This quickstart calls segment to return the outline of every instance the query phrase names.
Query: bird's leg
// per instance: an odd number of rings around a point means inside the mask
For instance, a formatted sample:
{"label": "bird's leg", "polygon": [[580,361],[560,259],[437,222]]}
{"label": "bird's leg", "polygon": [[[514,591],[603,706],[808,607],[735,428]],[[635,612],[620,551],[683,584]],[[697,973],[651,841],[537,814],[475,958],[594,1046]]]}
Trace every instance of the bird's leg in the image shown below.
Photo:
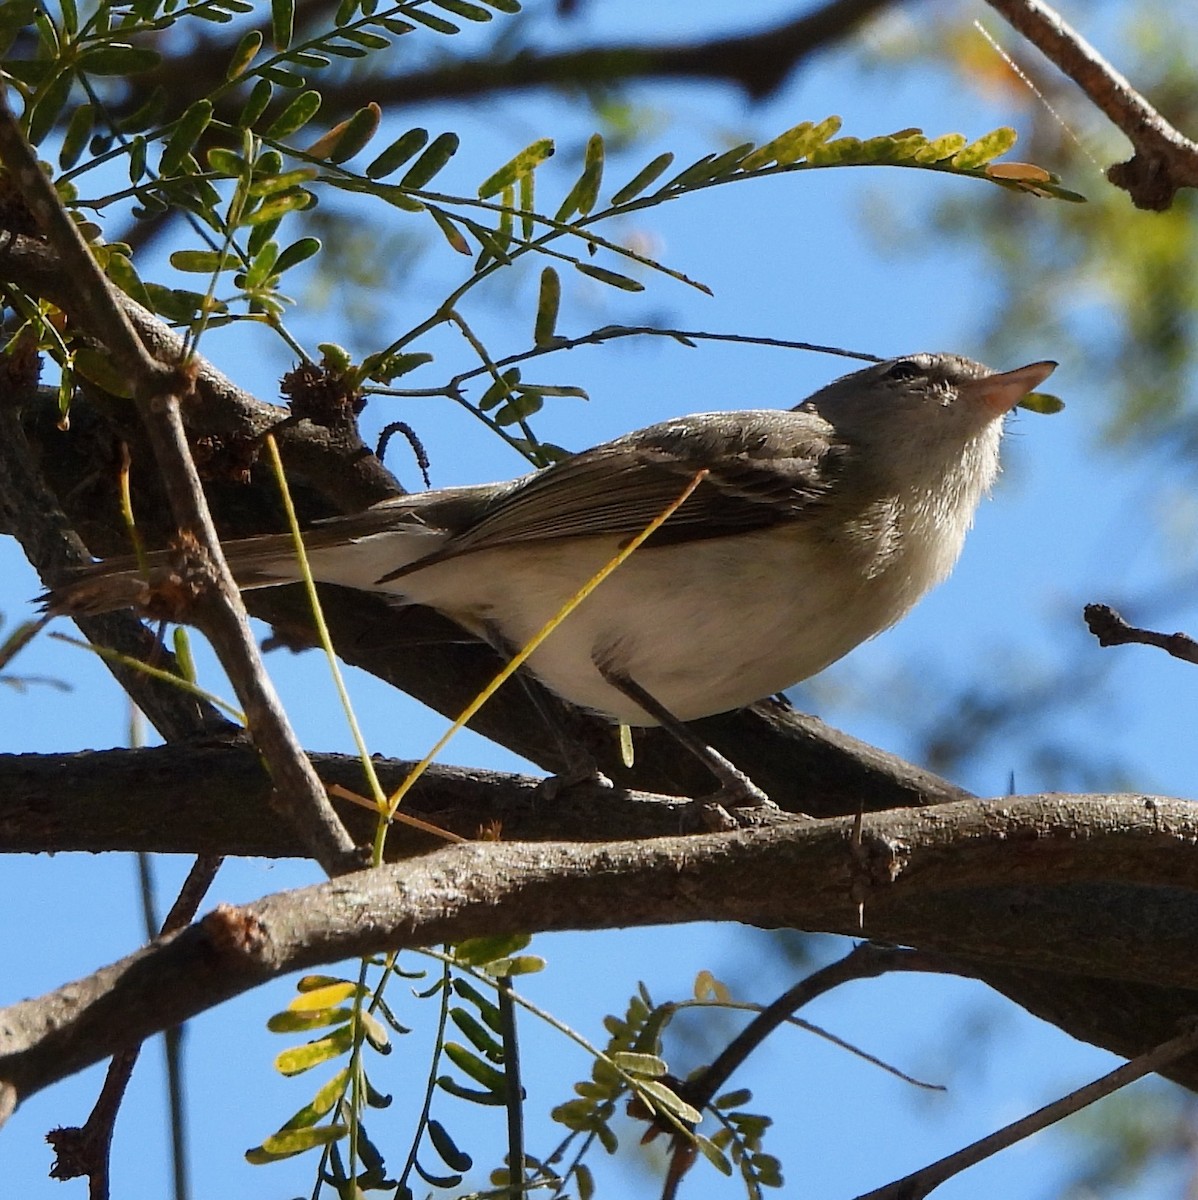
{"label": "bird's leg", "polygon": [[737,808],[773,806],[766,794],[732,763],[707,743],[634,680],[600,661],[596,661],[596,667],[607,682],[634,702],[706,766],[720,784],[719,790],[710,796],[697,798],[697,803],[708,809],[718,806]]}
{"label": "bird's leg", "polygon": [[[601,772],[589,751],[577,741],[563,725],[556,711],[551,707],[537,682],[521,667],[515,674],[526,694],[533,704],[553,739],[564,768],[542,782],[537,791],[549,798],[576,784],[592,783],[611,788],[613,783]],[[495,626],[488,621],[484,627],[487,642],[501,658],[508,662],[514,657],[515,651]]]}

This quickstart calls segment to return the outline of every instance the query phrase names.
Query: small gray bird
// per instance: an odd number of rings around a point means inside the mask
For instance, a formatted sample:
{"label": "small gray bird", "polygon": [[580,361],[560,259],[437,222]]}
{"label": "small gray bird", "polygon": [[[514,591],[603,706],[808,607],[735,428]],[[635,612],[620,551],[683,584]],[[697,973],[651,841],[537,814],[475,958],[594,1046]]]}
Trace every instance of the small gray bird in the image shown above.
{"label": "small gray bird", "polygon": [[[700,468],[709,473],[670,520],[582,603],[530,658],[527,667],[554,693],[576,705],[628,725],[665,724],[699,753],[702,743],[680,723],[746,705],[810,677],[898,620],[953,569],[979,502],[997,476],[1004,415],[1046,379],[1057,364],[1044,360],[1001,374],[959,355],[921,353],[867,367],[830,383],[790,411],[763,409],[690,415],[647,427],[510,482],[441,489],[388,500],[360,513],[322,521],[304,536],[317,580],[388,594],[437,609],[474,634],[510,651],[524,645],[577,589],[678,496]],[[101,562],[53,595],[55,610],[96,612],[137,602],[148,585],[130,561]],[[299,577],[289,535],[270,535],[225,543],[230,568],[245,589],[292,582]],[[761,799],[746,779],[707,760],[736,800]]]}

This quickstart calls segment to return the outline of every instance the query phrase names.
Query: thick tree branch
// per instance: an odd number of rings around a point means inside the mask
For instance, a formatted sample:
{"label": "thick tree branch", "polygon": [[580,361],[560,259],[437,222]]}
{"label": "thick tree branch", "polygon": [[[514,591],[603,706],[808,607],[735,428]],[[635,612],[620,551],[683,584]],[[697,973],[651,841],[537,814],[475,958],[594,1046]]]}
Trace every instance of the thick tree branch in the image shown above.
{"label": "thick tree branch", "polygon": [[[728,834],[614,843],[466,843],[406,862],[212,913],[197,924],[57,992],[12,1006],[0,1015],[0,1085],[11,1104],[97,1060],[286,972],[387,950],[528,930],[576,930],[715,920],[853,934],[931,949],[981,962],[1198,990],[1198,965],[1194,960],[1197,814],[1184,802],[1130,797],[1029,797],[896,812],[866,819],[861,855],[850,851],[854,822],[794,819],[780,827]],[[1114,888],[1139,888],[1136,925],[1124,927],[1108,906],[1052,906],[1054,891]],[[855,898],[865,895],[862,931]],[[1018,920],[1012,917],[1010,895],[1019,896]]]}
{"label": "thick tree branch", "polygon": [[[742,89],[754,101],[773,95],[802,63],[822,50],[852,36],[865,21],[897,0],[827,0],[802,14],[748,33],[657,44],[651,43],[599,46],[556,52],[526,48],[506,58],[493,55],[448,62],[420,71],[408,60],[403,69],[355,73],[322,89],[322,116],[336,121],[372,101],[387,107],[441,100],[467,100],[497,92],[521,91],[538,87],[609,87],[628,82],[688,79],[729,83]],[[141,74],[136,92],[123,107],[134,109],[154,87],[165,87],[180,110],[225,83],[224,66],[231,52],[227,39],[201,39],[189,55],[169,58],[158,70]],[[271,34],[269,21],[259,27],[269,41]],[[234,114],[243,101],[239,96],[229,107]]]}
{"label": "thick tree branch", "polygon": [[1130,161],[1110,167],[1106,175],[1112,184],[1127,191],[1138,208],[1160,211],[1169,208],[1178,189],[1198,186],[1198,144],[1178,132],[1107,60],[1043,0],[988,0],[992,7],[1074,81],[1090,99],[1130,140],[1136,152]]}

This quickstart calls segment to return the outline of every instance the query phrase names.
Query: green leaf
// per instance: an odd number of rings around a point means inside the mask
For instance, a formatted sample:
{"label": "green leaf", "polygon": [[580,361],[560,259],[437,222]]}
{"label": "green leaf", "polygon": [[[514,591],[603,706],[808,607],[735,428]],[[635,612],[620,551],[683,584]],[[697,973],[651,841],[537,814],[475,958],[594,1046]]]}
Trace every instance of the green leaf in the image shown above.
{"label": "green leaf", "polygon": [[437,6],[449,12],[475,22],[486,22],[493,19],[493,14],[487,9],[467,0],[432,0]]}
{"label": "green leaf", "polygon": [[191,153],[197,141],[211,122],[213,114],[213,106],[210,100],[200,99],[189,106],[178,122],[161,155],[159,170],[163,175],[174,175],[179,171],[186,156]]}
{"label": "green leaf", "polygon": [[234,80],[242,75],[261,48],[263,41],[263,34],[258,30],[254,29],[246,32],[240,40],[226,68],[226,80]]}
{"label": "green leaf", "polygon": [[362,29],[348,29],[343,32],[342,36],[348,40],[368,49],[375,50],[385,50],[390,48],[391,43],[388,39],[370,31]]}
{"label": "green leaf", "polygon": [[75,77],[71,70],[65,70],[55,78],[38,99],[29,116],[27,129],[29,141],[33,145],[39,145],[55,125],[69,98]]}
{"label": "green leaf", "polygon": [[[495,412],[493,418],[497,425],[504,426],[514,425],[527,420],[542,409],[543,401],[539,395],[521,390],[510,396]],[[500,964],[492,964],[490,968],[496,975],[502,975],[502,971],[496,969],[504,960],[500,960]]]}
{"label": "green leaf", "polygon": [[497,1038],[471,1013],[463,1008],[455,1006],[450,1011],[450,1018],[472,1045],[492,1063],[501,1064],[504,1060],[503,1048]]}
{"label": "green leaf", "polygon": [[596,132],[588,140],[582,173],[565,198],[555,217],[560,221],[568,220],[575,212],[585,217],[591,212],[598,197],[604,168],[605,148],[602,136]]}
{"label": "green leaf", "polygon": [[554,267],[547,267],[542,270],[537,311],[534,324],[534,344],[538,346],[550,345],[555,339],[555,333],[560,304],[561,290],[560,278]]}
{"label": "green leaf", "polygon": [[269,79],[261,78],[254,85],[236,120],[236,126],[244,129],[252,127],[263,114],[271,101],[274,89]]}
{"label": "green leaf", "polygon": [[93,127],[95,110],[90,103],[84,103],[79,105],[71,115],[59,152],[59,164],[62,169],[67,170],[76,163],[84,150]]}
{"label": "green leaf", "polygon": [[431,13],[415,7],[412,7],[404,10],[407,17],[436,32],[446,35],[453,35],[460,32],[459,27]]}
{"label": "green leaf", "polygon": [[426,1126],[430,1140],[437,1152],[448,1167],[454,1171],[463,1172],[470,1170],[474,1164],[470,1155],[460,1150],[443,1125],[435,1119],[430,1119]]}
{"label": "green leaf", "polygon": [[782,135],[773,145],[772,154],[778,164],[783,166],[790,165],[810,156],[819,147],[834,136],[840,129],[842,122],[840,117],[833,115],[814,125],[804,122]]}
{"label": "green leaf", "polygon": [[674,160],[674,153],[666,152],[658,156],[638,172],[630,182],[613,194],[609,202],[613,206],[618,206],[627,202],[643,191],[659,178],[670,166]]}
{"label": "green leaf", "polygon": [[[547,396],[571,396],[587,398],[585,391],[579,388],[529,384],[522,386],[517,397],[508,401],[508,406],[519,408],[519,419],[523,419],[540,410],[543,398]],[[546,959],[536,955],[519,955],[489,963],[486,969],[492,974],[504,978],[540,972],[546,967]],[[502,411],[496,414],[496,420],[503,424]]]}
{"label": "green leaf", "polygon": [[455,945],[454,950],[454,958],[457,963],[464,965],[483,966],[498,959],[506,957],[527,947],[532,940],[529,934],[511,934],[475,938],[466,940]]}
{"label": "green leaf", "polygon": [[151,307],[152,301],[130,260],[124,254],[114,253],[108,257],[105,273],[124,293],[146,308]]}
{"label": "green leaf", "polygon": [[437,1086],[451,1095],[463,1100],[482,1105],[499,1107],[506,1104],[505,1097],[490,1091],[481,1091],[464,1087],[450,1076],[444,1074],[436,1079]]}
{"label": "green leaf", "polygon": [[260,69],[261,77],[288,89],[295,89],[304,87],[306,83],[305,77],[297,72],[292,71],[276,66],[267,66]]}
{"label": "green leaf", "polygon": [[280,274],[317,254],[322,249],[322,242],[316,237],[304,237],[292,243],[281,252],[275,265],[275,272]]}
{"label": "green leaf", "polygon": [[554,154],[554,142],[548,138],[541,138],[532,143],[496,171],[479,186],[478,193],[479,197],[485,199],[498,193],[516,182]]}
{"label": "green leaf", "polygon": [[387,147],[367,166],[365,174],[371,179],[383,178],[397,169],[424,147],[428,140],[428,131],[423,128],[413,128],[404,133]]}
{"label": "green leaf", "polygon": [[742,1088],[720,1095],[714,1102],[714,1107],[723,1110],[736,1109],[752,1100],[752,1093],[750,1089]]}
{"label": "green leaf", "polygon": [[503,1026],[502,1016],[497,1005],[486,997],[467,980],[459,977],[454,979],[452,984],[455,994],[473,1004],[479,1012],[484,1022],[496,1033],[502,1032]]}
{"label": "green leaf", "polygon": [[[407,352],[379,358],[375,361],[368,359],[364,365],[370,364],[366,376],[374,381],[386,384],[399,377],[433,360],[433,355],[422,352]],[[402,1032],[408,1031],[392,1020],[393,1024]]]}
{"label": "green leaf", "polygon": [[991,131],[956,153],[952,159],[952,165],[959,170],[966,170],[979,168],[1012,148],[1017,141],[1017,133],[1012,127],[1004,126]]}
{"label": "green leaf", "polygon": [[488,5],[498,11],[510,14],[515,14],[521,12],[521,5],[519,0],[484,0]]}
{"label": "green leaf", "polygon": [[582,273],[601,282],[628,292],[639,292],[644,290],[644,284],[638,281],[616,272],[589,263],[575,262],[576,268]]}
{"label": "green leaf", "polygon": [[321,105],[322,97],[320,91],[310,90],[302,93],[293,99],[271,124],[263,135],[270,140],[281,140],[298,131],[315,116]]}
{"label": "green leaf", "polygon": [[271,19],[272,39],[275,50],[284,51],[290,46],[294,28],[295,6],[294,0],[271,0]]}
{"label": "green leaf", "polygon": [[427,147],[401,180],[400,186],[404,188],[419,189],[429,182],[449,161],[456,152],[459,145],[459,138],[456,133],[448,132],[441,134]]}
{"label": "green leaf", "polygon": [[281,1074],[289,1076],[299,1074],[349,1051],[353,1043],[353,1028],[349,1025],[345,1025],[326,1036],[301,1046],[290,1048],[281,1052],[275,1059],[275,1067]]}
{"label": "green leaf", "polygon": [[349,1131],[347,1125],[332,1124],[308,1128],[280,1131],[265,1139],[261,1146],[246,1151],[245,1159],[253,1165],[262,1165],[282,1160],[347,1137]]}
{"label": "green leaf", "polygon": [[161,55],[152,49],[111,42],[82,52],[79,58],[79,67],[90,74],[113,76],[137,74],[157,67],[161,61]]}
{"label": "green leaf", "polygon": [[1064,402],[1054,395],[1046,393],[1033,392],[1024,396],[1022,400],[1018,402],[1017,407],[1043,415],[1051,415],[1061,412],[1065,407]]}
{"label": "green leaf", "polygon": [[496,1096],[506,1099],[507,1093],[507,1081],[503,1072],[485,1062],[473,1052],[456,1042],[447,1042],[444,1047],[444,1054],[467,1076]]}
{"label": "green leaf", "polygon": [[355,156],[374,136],[381,120],[381,110],[376,103],[371,102],[354,113],[351,117],[335,126],[307,148],[307,153],[313,157],[325,158],[334,163],[342,163]]}
{"label": "green leaf", "polygon": [[585,1163],[579,1163],[574,1169],[574,1177],[578,1192],[578,1200],[592,1200],[595,1194],[595,1187],[592,1173]]}
{"label": "green leaf", "polygon": [[170,258],[171,265],[181,271],[199,273],[211,273],[231,269],[239,265],[228,252],[213,250],[179,250],[171,253]]}
{"label": "green leaf", "polygon": [[223,147],[211,147],[207,152],[206,157],[210,168],[218,174],[234,178],[240,178],[249,173],[249,166],[246,160],[235,152]]}

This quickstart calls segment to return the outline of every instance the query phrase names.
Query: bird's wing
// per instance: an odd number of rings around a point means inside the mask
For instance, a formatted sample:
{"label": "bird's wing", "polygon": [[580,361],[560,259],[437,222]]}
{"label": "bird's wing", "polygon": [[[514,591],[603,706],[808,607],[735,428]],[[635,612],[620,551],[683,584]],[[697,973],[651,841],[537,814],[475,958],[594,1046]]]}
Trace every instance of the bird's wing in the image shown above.
{"label": "bird's wing", "polygon": [[[704,414],[656,425],[579,454],[491,494],[487,503],[470,514],[460,506],[454,517],[469,516],[438,551],[388,577],[393,578],[461,554],[505,544],[586,535],[630,536],[640,532],[678,497],[700,469],[709,471],[691,496],[650,541],[657,545],[722,536],[802,519],[822,498],[843,457],[828,425],[813,413],[766,410],[748,412]],[[432,525],[451,529],[454,523],[435,500],[419,514]]]}

